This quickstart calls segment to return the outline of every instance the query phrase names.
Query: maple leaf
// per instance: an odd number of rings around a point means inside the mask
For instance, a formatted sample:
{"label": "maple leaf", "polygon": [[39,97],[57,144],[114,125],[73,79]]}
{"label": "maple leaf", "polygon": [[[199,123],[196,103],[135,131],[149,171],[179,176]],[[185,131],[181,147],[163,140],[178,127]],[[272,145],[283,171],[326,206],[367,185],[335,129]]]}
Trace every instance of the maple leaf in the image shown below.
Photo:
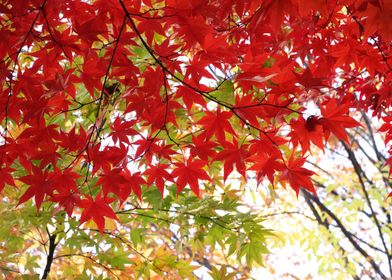
{"label": "maple leaf", "polygon": [[79,37],[91,44],[92,42],[96,40],[97,36],[100,35],[107,33],[107,29],[105,25],[105,21],[102,18],[94,16],[92,18],[88,19],[84,22],[80,23],[76,20],[74,27],[75,32],[78,33]]}
{"label": "maple leaf", "polygon": [[206,171],[202,169],[206,163],[201,160],[192,160],[189,158],[185,163],[181,162],[175,163],[176,167],[172,172],[172,176],[177,179],[175,181],[177,185],[177,193],[180,193],[184,189],[186,185],[189,185],[192,191],[198,196],[200,196],[199,187],[199,180],[210,180],[210,178],[206,172]]}
{"label": "maple leaf", "polygon": [[128,121],[124,121],[119,117],[116,118],[116,119],[110,127],[112,131],[109,135],[113,138],[113,142],[116,144],[118,142],[123,142],[129,144],[130,144],[128,136],[133,136],[138,134],[137,131],[132,128],[133,126],[137,121],[135,120]]}
{"label": "maple leaf", "polygon": [[223,149],[215,156],[214,161],[224,161],[224,182],[233,170],[235,165],[237,170],[246,180],[245,170],[246,172],[245,161],[248,155],[247,145],[241,145],[238,148],[238,142],[235,140],[233,140],[233,143],[227,141],[222,143]]}
{"label": "maple leaf", "polygon": [[121,167],[117,167],[112,169],[109,171],[104,170],[96,184],[98,185],[102,185],[102,191],[104,196],[111,192],[112,193],[119,197],[121,202],[124,202],[128,197],[132,191],[137,195],[141,201],[141,185],[146,183],[144,179],[141,177],[139,172],[132,174],[126,169]]}
{"label": "maple leaf", "polygon": [[87,139],[87,136],[85,130],[80,125],[79,130],[79,134],[76,133],[76,126],[75,126],[68,132],[61,132],[61,137],[60,135],[61,142],[59,142],[59,145],[68,151],[74,151],[79,152],[85,147]]}
{"label": "maple leaf", "polygon": [[194,157],[198,156],[201,160],[208,161],[210,157],[211,158],[214,158],[216,155],[216,151],[213,150],[214,147],[216,147],[216,143],[212,141],[210,141],[201,135],[197,137],[193,136],[192,139],[192,144],[190,147],[190,157]]}
{"label": "maple leaf", "polygon": [[61,207],[65,210],[69,217],[71,217],[74,209],[76,205],[80,204],[80,193],[69,190],[68,191],[55,194],[53,194],[49,201],[58,202],[60,206]]}
{"label": "maple leaf", "polygon": [[289,134],[293,143],[295,148],[300,142],[302,149],[302,153],[303,155],[310,150],[310,143],[314,144],[322,150],[324,150],[323,135],[323,128],[318,117],[311,115],[306,120],[301,116],[296,120],[292,120],[290,124],[292,130]]}
{"label": "maple leaf", "polygon": [[100,176],[96,184],[98,185],[102,185],[102,191],[104,196],[108,196],[106,195],[111,192],[123,200],[125,200],[126,199],[128,195],[124,194],[124,189],[129,182],[125,177],[125,172],[124,174],[123,168],[115,168],[108,171],[103,172],[105,173],[98,175]]}
{"label": "maple leaf", "polygon": [[191,110],[192,107],[194,103],[201,105],[204,108],[206,108],[206,102],[204,98],[198,93],[193,90],[189,89],[190,88],[183,86],[178,87],[178,88],[176,92],[176,96],[181,97],[182,97],[184,103],[188,111]]}
{"label": "maple leaf", "polygon": [[116,220],[118,220],[117,216],[113,210],[109,205],[114,200],[103,196],[100,194],[95,197],[95,199],[90,196],[86,195],[86,199],[83,199],[78,202],[78,207],[83,209],[80,220],[80,225],[87,221],[91,219],[95,222],[100,232],[103,233],[105,226],[105,217]]}
{"label": "maple leaf", "polygon": [[145,175],[148,175],[147,184],[150,185],[155,182],[156,185],[163,197],[164,191],[165,182],[174,182],[174,180],[172,176],[167,170],[170,166],[167,164],[159,164],[157,165],[150,165],[144,172]]}
{"label": "maple leaf", "polygon": [[260,132],[257,139],[252,140],[249,149],[249,151],[251,155],[256,154],[272,154],[276,155],[280,154],[278,147],[283,145],[287,143],[288,142],[285,138],[275,135],[276,132],[272,132],[267,134]]}
{"label": "maple leaf", "polygon": [[272,134],[268,136],[260,132],[259,139],[255,140],[252,140],[249,146],[249,156],[246,160],[254,165],[249,166],[249,170],[254,170],[256,173],[256,178],[259,185],[264,177],[267,176],[268,180],[273,184],[274,184],[276,172],[284,170],[284,167],[282,155],[278,147],[288,142],[287,140],[281,137]]}
{"label": "maple leaf", "polygon": [[[68,70],[64,72],[66,73],[61,74],[57,72],[56,72],[54,77],[48,77],[45,82],[44,86],[49,91],[45,94],[51,96],[49,97],[54,98],[56,93],[57,94],[62,93],[62,92],[66,92],[74,98],[76,97],[75,94],[76,94],[74,85],[71,83],[72,81],[71,79],[74,77],[71,70]],[[75,77],[73,81],[76,81]],[[64,97],[61,98],[64,99]]]}
{"label": "maple leaf", "polygon": [[102,60],[97,56],[96,52],[89,51],[85,57],[86,61],[83,65],[83,71],[80,78],[83,83],[88,91],[91,97],[94,97],[95,89],[101,90],[102,84],[101,78],[105,73],[105,65]]}
{"label": "maple leaf", "polygon": [[42,171],[42,169],[33,165],[32,168],[32,174],[28,175],[18,178],[18,180],[28,185],[29,186],[25,193],[21,196],[17,205],[18,206],[26,201],[34,196],[35,200],[36,208],[39,209],[46,195],[51,195],[55,188],[53,181],[51,177],[51,173],[50,176],[48,171]]}
{"label": "maple leaf", "polygon": [[61,158],[61,154],[57,152],[57,150],[58,146],[54,143],[51,144],[46,146],[46,148],[41,148],[41,147],[35,150],[31,155],[31,159],[34,160],[40,160],[40,167],[43,168],[49,164],[50,163],[54,166],[56,166],[56,164],[59,158]]}
{"label": "maple leaf", "polygon": [[360,15],[367,17],[366,22],[364,26],[365,31],[364,34],[365,39],[372,36],[376,32],[380,33],[385,41],[388,42],[392,40],[392,36],[390,30],[390,23],[392,11],[392,1],[387,0],[385,1],[369,1],[369,5],[368,5],[366,10]]}
{"label": "maple leaf", "polygon": [[246,95],[241,97],[237,96],[235,106],[235,111],[237,115],[248,122],[252,125],[256,127],[259,127],[260,125],[257,119],[259,117],[263,117],[265,114],[263,106],[262,108],[262,103],[259,103],[261,105],[257,106],[254,105],[258,103],[258,102],[254,99],[252,95]]}
{"label": "maple leaf", "polygon": [[216,136],[217,140],[224,143],[226,138],[225,133],[226,132],[230,133],[232,135],[236,135],[236,134],[231,125],[229,121],[233,114],[230,112],[224,111],[222,112],[218,106],[216,113],[207,111],[205,116],[199,120],[198,124],[200,124],[205,130],[204,134],[207,139],[211,138],[214,134]]}
{"label": "maple leaf", "polygon": [[323,125],[324,135],[326,140],[328,139],[331,131],[338,139],[342,140],[348,144],[349,140],[345,130],[345,128],[350,128],[360,126],[358,122],[348,115],[348,111],[351,104],[340,104],[338,105],[335,99],[329,99],[324,105],[320,107],[321,113],[323,117],[318,121]]}
{"label": "maple leaf", "polygon": [[161,22],[160,22],[156,20],[144,20],[139,23],[138,27],[141,33],[145,32],[145,35],[149,44],[152,44],[153,40],[155,34],[160,34],[164,35],[166,33],[165,32],[162,26]]}
{"label": "maple leaf", "polygon": [[324,87],[328,86],[325,83],[326,78],[322,77],[320,78],[314,77],[314,75],[309,67],[305,69],[305,70],[301,75],[294,72],[294,74],[297,78],[298,82],[302,85],[307,89]]}
{"label": "maple leaf", "polygon": [[65,191],[69,191],[71,190],[75,192],[77,192],[78,191],[77,184],[76,180],[80,178],[80,175],[72,170],[73,169],[67,169],[62,171],[56,168],[53,172],[51,176],[51,182],[53,183],[54,189],[60,193]]}
{"label": "maple leaf", "polygon": [[164,158],[170,161],[171,161],[173,153],[174,155],[175,153],[176,152],[172,149],[173,145],[165,145],[164,143],[160,144],[153,140],[154,139],[146,138],[142,137],[142,139],[137,140],[132,143],[134,145],[138,145],[138,149],[137,147],[134,157],[136,159],[142,156],[145,156],[148,161],[151,161],[153,155],[157,156],[159,158]]}
{"label": "maple leaf", "polygon": [[116,166],[127,159],[127,155],[128,149],[121,142],[120,147],[111,146],[111,147],[107,146],[101,151],[101,145],[97,144],[88,150],[88,155],[85,155],[86,161],[94,163],[93,164],[92,174],[94,174],[101,168],[105,170],[110,170],[112,166]]}
{"label": "maple leaf", "polygon": [[300,158],[294,159],[294,156],[292,155],[289,160],[287,164],[286,169],[281,172],[280,180],[284,181],[288,181],[292,189],[296,192],[297,196],[298,196],[300,189],[303,188],[310,192],[316,194],[313,184],[310,178],[311,175],[317,174],[303,167],[306,160],[305,158]]}
{"label": "maple leaf", "polygon": [[0,192],[2,191],[6,184],[12,186],[16,187],[14,180],[11,174],[15,170],[9,167],[2,167],[4,168],[0,168]]}
{"label": "maple leaf", "polygon": [[348,65],[353,62],[357,65],[359,65],[358,52],[362,50],[362,47],[358,41],[350,36],[347,40],[344,41],[340,44],[334,45],[329,52],[329,53],[332,57],[336,58],[335,66],[341,66]]}
{"label": "maple leaf", "polygon": [[146,182],[143,177],[142,177],[140,172],[136,172],[132,174],[131,174],[129,170],[126,170],[125,175],[126,173],[125,177],[128,181],[129,182],[128,189],[129,190],[126,194],[128,197],[131,191],[138,197],[141,202],[142,199],[142,191],[141,186],[145,184],[146,184]]}
{"label": "maple leaf", "polygon": [[258,184],[262,183],[262,179],[266,176],[273,186],[274,184],[275,176],[276,172],[284,170],[284,165],[280,157],[280,153],[271,153],[264,153],[253,155],[246,160],[254,164],[248,169],[256,171],[256,179]]}
{"label": "maple leaf", "polygon": [[376,73],[382,73],[386,71],[386,67],[387,67],[384,63],[380,63],[381,60],[382,62],[382,56],[379,51],[379,50],[370,45],[365,45],[364,47],[363,45],[363,50],[359,52],[359,64],[362,68],[366,68],[369,73],[371,77],[374,77]]}
{"label": "maple leaf", "polygon": [[210,26],[206,23],[202,16],[198,15],[194,16],[184,16],[180,13],[177,13],[177,15],[173,20],[177,21],[175,26],[179,26],[182,28],[175,28],[176,35],[183,38],[185,47],[190,48],[196,44],[200,44],[200,46],[204,46],[205,39],[207,34],[212,31]]}

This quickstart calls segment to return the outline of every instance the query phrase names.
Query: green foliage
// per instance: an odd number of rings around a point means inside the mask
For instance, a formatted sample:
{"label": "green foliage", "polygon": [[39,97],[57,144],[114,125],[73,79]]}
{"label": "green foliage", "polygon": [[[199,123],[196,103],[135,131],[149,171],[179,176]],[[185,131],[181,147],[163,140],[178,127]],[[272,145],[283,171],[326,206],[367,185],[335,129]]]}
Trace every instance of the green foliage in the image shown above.
{"label": "green foliage", "polygon": [[[55,273],[51,274],[54,279],[72,278],[77,279],[111,279],[117,277],[149,278],[155,275],[163,278],[178,277],[182,279],[195,279],[193,271],[199,267],[206,265],[212,269],[211,273],[220,279],[232,279],[236,277],[248,275],[250,267],[263,264],[263,255],[268,253],[267,244],[268,237],[272,236],[272,232],[262,226],[263,220],[258,212],[252,211],[243,212],[239,211],[244,205],[241,196],[242,191],[229,192],[218,195],[207,194],[200,200],[187,190],[177,195],[175,187],[163,198],[157,188],[151,187],[143,192],[143,204],[136,199],[121,206],[117,211],[121,224],[106,221],[107,230],[100,234],[92,222],[80,227],[77,219],[66,216],[64,211],[54,208],[52,204],[45,202],[39,213],[33,203],[27,203],[9,211],[9,205],[1,204],[0,237],[7,245],[7,250],[2,250],[0,257],[1,273],[2,277],[17,277],[25,275],[38,275],[42,270],[42,262],[46,260],[45,253],[48,248],[49,236],[56,235],[57,246],[52,269]],[[226,260],[226,266],[221,265],[221,260]],[[11,191],[11,187],[7,187],[6,192]],[[231,267],[236,267],[235,272]]]}

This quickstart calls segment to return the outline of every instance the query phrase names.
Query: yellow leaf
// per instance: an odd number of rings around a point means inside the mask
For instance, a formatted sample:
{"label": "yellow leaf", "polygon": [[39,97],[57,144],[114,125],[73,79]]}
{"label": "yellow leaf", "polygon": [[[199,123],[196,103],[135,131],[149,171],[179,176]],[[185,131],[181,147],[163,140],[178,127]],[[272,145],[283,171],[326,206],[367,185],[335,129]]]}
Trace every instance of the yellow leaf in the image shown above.
{"label": "yellow leaf", "polygon": [[27,127],[27,125],[26,124],[22,124],[20,125],[9,125],[8,130],[8,132],[13,139],[16,139]]}

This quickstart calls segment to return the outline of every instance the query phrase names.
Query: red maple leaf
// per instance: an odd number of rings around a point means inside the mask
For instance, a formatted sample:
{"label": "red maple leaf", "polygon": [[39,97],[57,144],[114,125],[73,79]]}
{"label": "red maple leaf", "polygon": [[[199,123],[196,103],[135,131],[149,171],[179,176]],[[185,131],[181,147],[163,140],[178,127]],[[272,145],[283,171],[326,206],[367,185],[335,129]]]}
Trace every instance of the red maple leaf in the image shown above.
{"label": "red maple leaf", "polygon": [[314,172],[302,167],[306,160],[305,158],[300,158],[294,159],[294,156],[292,155],[289,160],[287,164],[286,169],[282,171],[282,175],[280,177],[280,181],[287,181],[291,187],[296,193],[298,195],[301,188],[303,188],[315,194],[316,194],[313,184],[310,177],[315,174]]}
{"label": "red maple leaf", "polygon": [[210,141],[201,135],[197,137],[193,136],[192,139],[192,144],[190,149],[190,153],[191,157],[195,157],[197,156],[202,160],[208,161],[210,157],[211,158],[214,158],[217,152],[212,149],[216,147],[217,143]]}
{"label": "red maple leaf", "polygon": [[232,135],[236,135],[236,134],[231,125],[229,121],[233,114],[230,112],[224,111],[222,112],[219,106],[216,112],[217,113],[213,112],[207,111],[205,116],[198,122],[205,130],[204,135],[208,139],[215,135],[216,139],[221,142],[224,142],[226,138],[225,133],[226,131]]}
{"label": "red maple leaf", "polygon": [[248,170],[255,170],[256,174],[257,183],[260,184],[266,175],[268,179],[273,186],[275,177],[277,171],[281,171],[284,169],[284,165],[280,157],[280,153],[262,153],[254,155],[247,159],[254,164]]}
{"label": "red maple leaf", "polygon": [[206,102],[205,100],[200,94],[189,88],[184,86],[179,86],[176,93],[176,96],[181,97],[182,97],[184,103],[188,111],[190,111],[192,109],[192,105],[195,103],[200,105],[204,108],[206,108]]}
{"label": "red maple leaf", "polygon": [[121,142],[120,147],[112,146],[107,146],[103,149],[101,149],[101,145],[97,144],[88,150],[88,155],[85,155],[86,161],[94,163],[93,164],[92,174],[94,174],[101,168],[105,170],[110,170],[112,166],[116,166],[125,161],[126,161],[127,157],[128,150],[126,146]]}
{"label": "red maple leaf", "polygon": [[[240,97],[238,96],[236,97],[235,110],[236,114],[244,120],[248,122],[250,124],[256,127],[260,127],[259,120],[258,122],[258,117],[261,117],[266,115],[265,111],[262,105],[262,103],[258,103],[258,101],[253,99],[255,98],[251,95],[245,95]],[[255,105],[260,104],[259,107]]]}
{"label": "red maple leaf", "polygon": [[166,33],[165,32],[161,24],[162,23],[157,20],[143,20],[138,24],[138,28],[140,31],[140,33],[145,33],[146,39],[147,37],[147,41],[151,46],[155,34],[159,34],[163,35]]}
{"label": "red maple leaf", "polygon": [[119,197],[121,202],[125,201],[131,193],[133,191],[138,197],[141,201],[141,185],[146,183],[144,179],[140,176],[140,172],[135,173],[131,175],[129,171],[121,167],[117,167],[119,168],[114,168],[109,171],[104,171],[100,176],[97,182],[97,185],[102,185],[102,191],[104,196],[111,192],[112,193]]}
{"label": "red maple leaf", "polygon": [[83,39],[89,43],[91,43],[96,40],[98,35],[101,35],[107,33],[107,28],[105,22],[102,18],[95,16],[94,16],[82,23],[75,21],[74,28],[75,32],[78,33],[79,37]]}
{"label": "red maple leaf", "polygon": [[189,185],[192,191],[198,196],[200,196],[199,189],[199,180],[210,180],[210,178],[206,172],[206,171],[202,169],[206,164],[203,160],[196,160],[192,161],[190,158],[184,163],[180,162],[174,164],[178,167],[172,171],[172,176],[176,178],[177,189],[177,193],[180,193],[184,189],[186,185]]}
{"label": "red maple leaf", "polygon": [[76,133],[76,126],[75,126],[68,132],[61,132],[61,137],[60,135],[61,142],[58,144],[65,149],[69,151],[73,151],[80,152],[86,146],[87,136],[85,130],[80,125],[79,130],[79,134]]}
{"label": "red maple leaf", "polygon": [[78,206],[84,210],[81,214],[80,223],[81,224],[91,219],[95,222],[100,232],[103,233],[105,226],[105,217],[112,218],[110,219],[118,220],[117,216],[113,210],[109,205],[114,200],[103,196],[100,193],[95,199],[90,196],[86,195],[86,199],[80,200]]}
{"label": "red maple leaf", "polygon": [[134,145],[138,145],[135,154],[133,158],[136,159],[142,156],[146,157],[147,160],[150,161],[154,155],[160,158],[164,158],[170,161],[171,161],[172,155],[176,153],[175,152],[172,148],[173,145],[159,144],[157,142],[150,138],[146,138],[142,137],[143,138],[138,140],[131,143]]}
{"label": "red maple leaf", "polygon": [[51,181],[55,190],[60,193],[62,192],[71,190],[75,192],[78,191],[77,184],[76,180],[81,176],[77,173],[72,171],[72,169],[67,169],[62,171],[58,169],[57,169],[52,173],[51,180]]}
{"label": "red maple leaf", "polygon": [[32,168],[32,174],[28,175],[18,178],[18,180],[30,186],[28,188],[19,200],[18,205],[24,202],[33,197],[35,198],[36,208],[39,209],[41,204],[43,201],[46,195],[51,195],[54,190],[54,186],[52,178],[51,179],[52,173],[49,177],[49,171],[42,171],[42,169],[33,165]]}
{"label": "red maple leaf", "polygon": [[171,181],[169,182],[174,182],[174,180],[172,176],[167,170],[170,166],[167,164],[159,164],[157,165],[149,165],[147,169],[145,170],[144,175],[148,175],[147,184],[151,185],[155,182],[156,185],[163,197],[165,182]]}
{"label": "red maple leaf", "polygon": [[142,177],[140,172],[136,172],[132,174],[130,172],[127,168],[125,171],[125,177],[128,181],[128,191],[126,196],[130,196],[128,195],[132,192],[140,199],[138,200],[142,200],[142,191],[141,186],[145,184],[146,184],[146,182],[143,177]]}
{"label": "red maple leaf", "polygon": [[234,166],[236,166],[237,171],[246,179],[245,170],[246,172],[245,160],[248,156],[247,145],[238,146],[238,142],[235,140],[233,140],[233,143],[225,141],[222,145],[224,149],[215,156],[214,161],[224,161],[224,182],[233,170]]}
{"label": "red maple leaf", "polygon": [[323,136],[324,136],[323,132],[323,128],[318,117],[311,115],[306,120],[301,116],[296,120],[292,120],[290,124],[292,130],[289,134],[295,148],[299,143],[302,148],[302,154],[304,154],[310,150],[310,143],[314,144],[322,150],[324,149]]}
{"label": "red maple leaf", "polygon": [[0,192],[2,191],[6,184],[11,186],[15,186],[14,180],[11,174],[11,173],[15,170],[9,167],[2,167],[4,168],[0,168]]}
{"label": "red maple leaf", "polygon": [[71,218],[75,206],[80,203],[80,193],[69,190],[68,191],[60,193],[55,194],[51,197],[50,201],[57,202],[59,203],[60,207],[62,207]]}
{"label": "red maple leaf", "polygon": [[107,196],[108,193],[112,193],[123,200],[125,200],[126,199],[128,195],[124,195],[124,189],[129,182],[125,177],[125,173],[122,168],[115,168],[101,174],[96,184],[98,185],[102,185],[102,191],[104,196]]}
{"label": "red maple leaf", "polygon": [[360,126],[358,122],[348,115],[349,111],[350,104],[344,103],[346,104],[338,104],[335,99],[329,99],[324,105],[320,107],[321,113],[323,117],[318,121],[323,125],[325,139],[328,139],[331,131],[337,138],[349,144],[349,140],[346,133],[345,128],[350,128]]}
{"label": "red maple leaf", "polygon": [[193,46],[198,43],[202,46],[204,46],[204,42],[207,34],[211,32],[211,28],[205,21],[202,16],[199,15],[190,17],[191,16],[184,16],[179,12],[175,18],[176,22],[175,26],[179,26],[182,28],[175,28],[176,35],[183,38],[185,47],[189,48]]}
{"label": "red maple leaf", "polygon": [[319,77],[314,77],[314,72],[313,74],[311,70],[309,67],[305,69],[305,70],[301,75],[294,72],[294,74],[297,78],[297,80],[304,88],[308,89],[315,88],[325,87],[327,86],[325,83],[326,78],[325,77],[317,78]]}
{"label": "red maple leaf", "polygon": [[112,138],[114,143],[120,142],[130,144],[128,136],[133,136],[138,134],[137,131],[132,128],[133,126],[137,121],[136,120],[126,121],[122,121],[121,117],[117,117],[116,119],[110,127],[112,131],[110,135]]}
{"label": "red maple leaf", "polygon": [[364,27],[364,35],[365,39],[372,36],[376,32],[380,34],[385,42],[390,42],[392,39],[390,28],[390,22],[392,11],[392,5],[391,1],[368,1],[367,9],[359,15],[367,18]]}

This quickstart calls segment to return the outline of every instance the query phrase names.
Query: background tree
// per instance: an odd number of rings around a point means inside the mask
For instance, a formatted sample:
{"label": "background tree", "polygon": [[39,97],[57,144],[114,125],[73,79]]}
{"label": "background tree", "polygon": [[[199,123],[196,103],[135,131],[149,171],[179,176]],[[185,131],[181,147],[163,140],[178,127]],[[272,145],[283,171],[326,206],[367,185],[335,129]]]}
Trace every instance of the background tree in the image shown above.
{"label": "background tree", "polygon": [[[70,0],[66,1],[30,0],[26,1],[3,1],[0,5],[1,26],[0,35],[7,44],[0,45],[0,77],[2,84],[0,95],[1,140],[0,145],[0,187],[3,191],[4,210],[17,203],[14,219],[21,216],[25,223],[11,225],[20,242],[30,235],[48,235],[38,240],[48,245],[43,279],[54,261],[65,258],[89,264],[95,263],[105,270],[119,267],[126,274],[126,270],[123,258],[116,264],[104,264],[117,258],[105,259],[118,233],[133,234],[134,247],[139,243],[135,229],[129,233],[130,219],[153,234],[160,233],[166,222],[165,240],[176,244],[185,238],[200,239],[210,245],[202,250],[211,259],[217,246],[229,246],[225,254],[245,258],[248,266],[261,262],[267,232],[257,217],[241,213],[239,198],[235,188],[229,186],[231,179],[240,177],[239,191],[251,176],[260,184],[270,183],[270,188],[289,186],[298,194],[303,189],[317,195],[311,177],[315,173],[304,166],[312,144],[322,150],[332,135],[350,146],[345,129],[360,125],[350,115],[350,110],[370,111],[385,122],[386,143],[392,139],[392,126],[389,114],[391,81],[389,20],[392,6],[390,1],[269,1],[188,1]],[[174,259],[153,265],[156,273],[180,273],[182,266],[165,271],[163,267]],[[166,224],[172,219],[182,229],[182,223],[189,224],[184,233],[170,237],[175,230]],[[150,228],[141,213],[159,218],[160,226]],[[89,231],[78,230],[81,226],[93,229],[92,223],[100,233],[91,240]],[[159,239],[151,239],[145,246],[156,249]],[[142,269],[150,262],[149,256],[142,252]],[[79,273],[88,277],[95,272],[87,268]],[[223,218],[227,230],[212,230],[218,227]],[[14,250],[32,249],[27,242]],[[182,252],[196,256],[197,247]],[[75,233],[84,242],[71,239]],[[119,257],[124,252],[111,248]],[[124,258],[133,261],[128,252]],[[40,230],[31,232],[32,225]],[[134,216],[142,217],[139,223]]]}
{"label": "background tree", "polygon": [[[276,280],[282,277],[303,279],[307,276],[311,278],[316,277],[321,277],[337,279],[388,279],[391,274],[391,216],[389,202],[385,199],[387,195],[386,191],[380,191],[380,187],[389,185],[390,181],[385,164],[387,151],[381,138],[375,133],[378,129],[372,123],[370,118],[364,114],[362,116],[363,126],[349,131],[350,145],[340,141],[331,141],[327,147],[325,152],[314,156],[308,161],[317,168],[318,176],[313,178],[317,190],[318,196],[306,192],[297,204],[291,196],[281,192],[282,200],[277,200],[270,214],[276,219],[269,218],[268,226],[281,229],[284,233],[287,242],[283,243],[283,247],[293,246],[302,250],[302,257],[298,259],[301,253],[297,253],[290,257],[290,262],[302,267],[301,276],[290,267],[281,270],[283,257],[279,254],[269,256],[266,264],[271,266],[271,271],[276,271]],[[311,271],[306,269],[309,265],[309,258],[316,267]],[[279,226],[284,218],[286,226]],[[279,242],[271,247],[277,247],[282,246]]]}

